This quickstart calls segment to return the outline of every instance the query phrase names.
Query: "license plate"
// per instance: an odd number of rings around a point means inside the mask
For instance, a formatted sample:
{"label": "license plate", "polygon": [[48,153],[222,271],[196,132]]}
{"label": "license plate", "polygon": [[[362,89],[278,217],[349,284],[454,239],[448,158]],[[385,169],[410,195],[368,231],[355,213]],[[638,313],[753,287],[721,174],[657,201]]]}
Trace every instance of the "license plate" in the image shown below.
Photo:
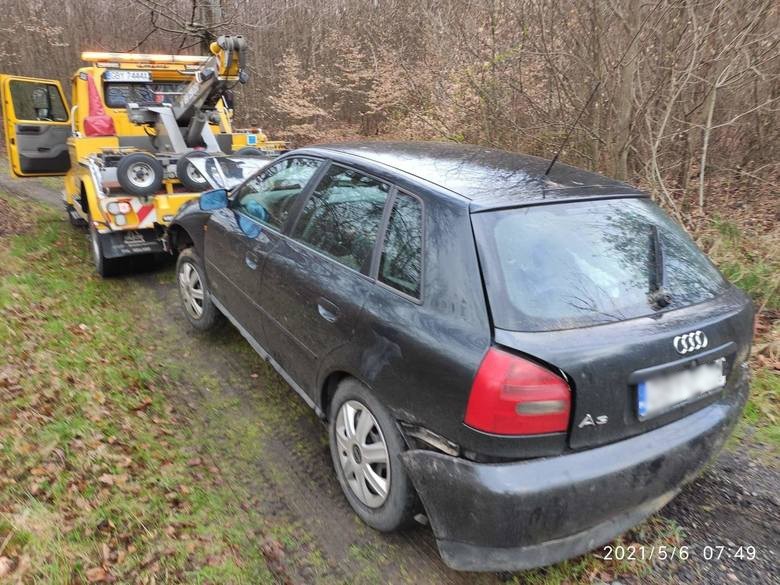
{"label": "license plate", "polygon": [[724,372],[725,358],[721,358],[716,361],[646,380],[638,385],[638,413],[640,419],[646,419],[669,410],[674,407],[723,387],[725,383],[725,376]]}

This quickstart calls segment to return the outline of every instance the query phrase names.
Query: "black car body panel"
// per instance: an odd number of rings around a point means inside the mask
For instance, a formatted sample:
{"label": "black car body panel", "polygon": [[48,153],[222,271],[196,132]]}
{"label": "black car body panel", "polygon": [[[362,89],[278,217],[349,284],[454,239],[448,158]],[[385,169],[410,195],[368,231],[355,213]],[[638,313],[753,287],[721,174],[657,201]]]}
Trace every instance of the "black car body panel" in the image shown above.
{"label": "black car body panel", "polygon": [[[637,415],[637,384],[640,380],[635,374],[653,365],[657,366],[655,372],[644,372],[649,376],[678,370],[725,357],[727,382],[721,393],[735,392],[734,376],[740,364],[746,361],[752,335],[752,307],[740,290],[731,288],[712,301],[665,313],[658,317],[645,317],[590,327],[559,331],[526,333],[495,330],[496,343],[530,355],[562,370],[570,380],[575,398],[568,446],[574,449],[587,448],[615,441],[654,429],[684,416],[719,398],[720,394],[712,394],[663,414],[641,422]],[[680,355],[674,348],[673,338],[693,330],[700,330],[708,336],[708,348],[685,356]],[[589,415],[594,421],[606,415],[607,424],[581,424]]]}
{"label": "black car body panel", "polygon": [[[478,263],[473,243],[460,235],[470,230],[468,209],[432,192],[422,192],[419,188],[415,191],[425,196],[425,244],[423,248],[423,263],[426,277],[421,301],[412,300],[385,286],[373,286],[363,307],[362,326],[353,346],[360,349],[354,366],[360,378],[379,393],[384,403],[402,421],[421,424],[459,444],[469,444],[475,432],[462,424],[470,383],[491,340],[487,310],[481,290]],[[323,364],[320,378],[337,365]],[[451,279],[461,282],[464,286],[447,286]]]}
{"label": "black car body panel", "polygon": [[[446,563],[464,569],[517,569],[542,565],[584,552],[611,538],[664,504],[719,448],[739,414],[747,393],[746,366],[752,332],[752,306],[745,295],[728,284],[706,302],[592,326],[544,331],[509,331],[495,325],[473,226],[475,214],[504,213],[503,209],[647,196],[628,185],[558,163],[547,177],[545,160],[476,147],[430,143],[365,143],[303,148],[280,157],[274,165],[293,157],[311,157],[325,162],[306,186],[284,225],[272,228],[253,221],[235,207],[204,213],[195,202],[183,206],[168,230],[168,249],[192,245],[205,263],[207,279],[218,307],[321,416],[326,417],[333,380],[352,375],[372,390],[397,420],[410,449],[402,456],[428,514]],[[291,236],[304,204],[329,167],[337,164],[391,185],[388,202],[402,192],[414,197],[422,207],[422,273],[420,297],[403,293],[380,281],[377,269],[382,242],[378,237],[370,263],[352,269]],[[498,435],[471,428],[463,422],[473,382],[487,351],[496,347],[544,366],[563,376],[571,388],[572,408],[568,431],[524,436]],[[644,420],[637,413],[637,384],[646,377],[725,357],[726,387]],[[700,331],[708,337],[708,347],[681,355],[673,343],[675,336]],[[378,230],[387,229],[389,204]]]}
{"label": "black car body panel", "polygon": [[748,390],[747,367],[740,367],[736,370],[733,391],[715,402],[677,421],[640,435],[604,446],[561,456],[506,464],[481,464],[429,451],[416,450],[406,452],[403,457],[428,514],[442,555],[447,564],[460,570],[521,570],[547,565],[582,554],[609,541],[667,503],[720,449],[731,431],[746,400]]}
{"label": "black car body panel", "polygon": [[544,174],[550,162],[541,158],[482,147],[452,143],[412,142],[373,142],[369,143],[340,143],[323,147],[345,156],[360,157],[393,168],[419,180],[436,185],[469,200],[473,211],[547,203],[565,200],[625,196],[647,197],[647,195],[625,183],[561,163],[555,165],[549,175]]}
{"label": "black car body panel", "polygon": [[205,227],[211,213],[200,209],[199,200],[190,200],[182,205],[165,233],[164,244],[167,250],[174,252],[188,245],[192,245],[202,259],[204,253],[204,247]]}

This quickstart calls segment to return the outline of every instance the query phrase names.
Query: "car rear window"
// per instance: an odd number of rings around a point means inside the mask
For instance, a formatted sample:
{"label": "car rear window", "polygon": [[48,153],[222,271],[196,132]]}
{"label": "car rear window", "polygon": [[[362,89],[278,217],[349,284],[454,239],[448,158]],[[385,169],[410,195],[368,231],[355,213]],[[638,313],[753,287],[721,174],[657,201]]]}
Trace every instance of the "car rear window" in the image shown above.
{"label": "car rear window", "polygon": [[645,199],[618,199],[586,202],[562,203],[472,214],[472,219],[493,319],[496,327],[515,331],[540,331],[575,328],[649,315],[659,311],[649,299],[655,276],[654,231],[662,244],[666,286],[671,295],[671,303],[662,310],[670,310],[708,300],[723,290],[726,283],[718,271],[681,228],[653,203]]}

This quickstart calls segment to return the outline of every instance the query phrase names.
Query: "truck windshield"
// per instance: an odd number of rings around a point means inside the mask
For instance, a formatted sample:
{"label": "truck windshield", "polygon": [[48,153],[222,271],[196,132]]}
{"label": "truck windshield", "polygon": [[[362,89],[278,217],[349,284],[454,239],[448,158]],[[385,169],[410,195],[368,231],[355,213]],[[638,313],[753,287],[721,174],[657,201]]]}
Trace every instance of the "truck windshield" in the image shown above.
{"label": "truck windshield", "polygon": [[491,310],[496,327],[515,331],[538,331],[574,328],[649,315],[661,310],[651,299],[656,284],[654,237],[662,240],[665,286],[671,300],[662,310],[671,310],[710,299],[724,289],[725,281],[717,270],[680,227],[648,199],[626,199],[554,204],[472,214],[472,218]]}
{"label": "truck windshield", "polygon": [[105,82],[104,89],[106,106],[112,108],[124,108],[129,103],[136,103],[140,105],[151,105],[160,104],[164,102],[173,103],[178,95],[182,92],[186,84],[182,82],[152,82],[148,83],[132,82]]}

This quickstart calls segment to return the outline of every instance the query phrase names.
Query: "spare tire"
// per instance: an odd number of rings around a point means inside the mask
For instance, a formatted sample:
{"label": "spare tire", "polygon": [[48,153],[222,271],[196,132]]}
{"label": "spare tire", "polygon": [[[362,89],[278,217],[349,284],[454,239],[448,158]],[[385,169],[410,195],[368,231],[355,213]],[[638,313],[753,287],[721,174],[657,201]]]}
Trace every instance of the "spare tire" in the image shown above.
{"label": "spare tire", "polygon": [[244,147],[233,153],[236,156],[267,156],[267,154],[262,151],[258,148],[249,146],[250,147]]}
{"label": "spare tire", "polygon": [[161,189],[164,172],[162,164],[153,155],[142,152],[137,152],[126,155],[121,158],[117,167],[117,178],[122,188],[126,193],[139,196],[150,196]]}
{"label": "spare tire", "polygon": [[177,177],[185,187],[191,191],[198,192],[206,190],[210,185],[204,176],[191,164],[190,160],[194,158],[202,158],[210,155],[204,151],[193,151],[181,157],[176,164],[176,173]]}

